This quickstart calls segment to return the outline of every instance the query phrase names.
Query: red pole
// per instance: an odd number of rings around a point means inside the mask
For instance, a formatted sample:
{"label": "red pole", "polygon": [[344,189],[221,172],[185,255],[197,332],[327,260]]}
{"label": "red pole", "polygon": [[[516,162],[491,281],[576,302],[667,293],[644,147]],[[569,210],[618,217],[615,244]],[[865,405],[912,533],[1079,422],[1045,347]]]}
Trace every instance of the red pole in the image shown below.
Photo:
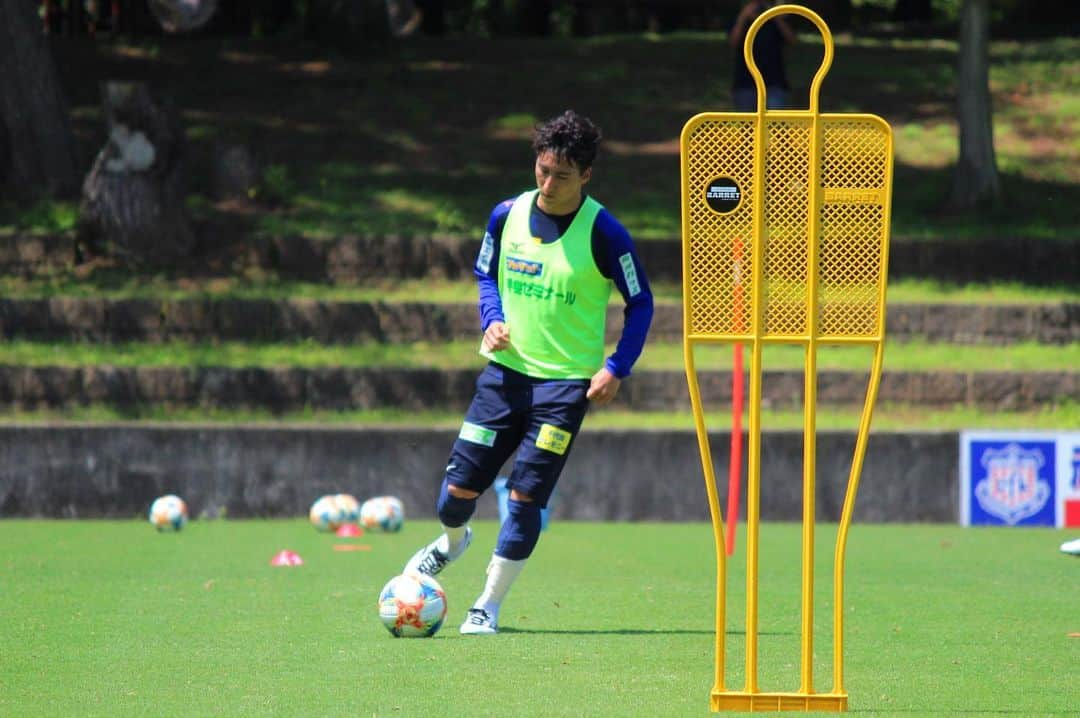
{"label": "red pole", "polygon": [[[726,552],[729,556],[733,554],[735,546],[735,533],[738,517],[740,498],[742,459],[742,417],[744,401],[743,352],[742,343],[734,343],[734,349],[732,375],[732,425],[729,455],[729,474],[726,531]],[[738,333],[744,331],[743,312],[743,289],[741,281],[741,264],[742,244],[736,237],[733,243],[733,268],[734,272],[733,297],[734,330]]]}

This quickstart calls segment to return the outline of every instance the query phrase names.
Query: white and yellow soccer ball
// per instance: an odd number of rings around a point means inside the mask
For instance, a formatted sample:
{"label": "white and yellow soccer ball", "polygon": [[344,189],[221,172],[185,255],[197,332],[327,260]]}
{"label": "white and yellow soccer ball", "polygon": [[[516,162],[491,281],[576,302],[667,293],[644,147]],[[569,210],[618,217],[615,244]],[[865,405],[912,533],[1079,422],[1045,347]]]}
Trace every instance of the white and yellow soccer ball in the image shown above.
{"label": "white and yellow soccer ball", "polygon": [[434,635],[443,624],[447,611],[447,602],[445,593],[437,581],[430,576],[417,574],[398,575],[390,580],[381,591],[379,598],[379,618],[394,637],[429,637]]}
{"label": "white and yellow soccer ball", "polygon": [[179,531],[184,527],[188,519],[188,509],[185,501],[173,493],[156,498],[152,503],[148,513],[148,521],[159,531]]}
{"label": "white and yellow soccer ball", "polygon": [[360,507],[360,523],[367,530],[380,530],[386,532],[396,532],[401,530],[404,520],[404,510],[402,502],[397,497],[389,496],[379,496],[368,499]]}
{"label": "white and yellow soccer ball", "polygon": [[314,528],[323,532],[334,531],[343,524],[343,515],[341,506],[335,495],[325,495],[318,498],[311,506],[309,512],[309,519]]}
{"label": "white and yellow soccer ball", "polygon": [[333,496],[339,507],[341,519],[343,523],[357,523],[359,520],[361,504],[353,495],[346,493],[340,493]]}

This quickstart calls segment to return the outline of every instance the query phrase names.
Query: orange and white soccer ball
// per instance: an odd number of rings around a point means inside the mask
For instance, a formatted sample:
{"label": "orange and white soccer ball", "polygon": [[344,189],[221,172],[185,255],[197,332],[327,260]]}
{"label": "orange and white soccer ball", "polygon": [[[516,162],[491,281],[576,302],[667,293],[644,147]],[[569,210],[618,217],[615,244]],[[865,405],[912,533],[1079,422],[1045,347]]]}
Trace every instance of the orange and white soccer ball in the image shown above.
{"label": "orange and white soccer ball", "polygon": [[386,584],[379,596],[379,616],[385,627],[396,637],[429,637],[434,635],[443,624],[447,611],[447,603],[445,593],[437,581],[430,576],[417,574],[408,574],[395,577]]}
{"label": "orange and white soccer ball", "polygon": [[341,505],[335,495],[325,495],[318,498],[309,509],[309,519],[314,528],[323,532],[335,531],[344,523],[344,519]]}
{"label": "orange and white soccer ball", "polygon": [[401,530],[404,520],[404,510],[402,502],[397,497],[389,496],[378,496],[367,500],[360,507],[360,523],[367,530],[380,530],[386,532],[397,532]]}
{"label": "orange and white soccer ball", "polygon": [[341,519],[343,523],[356,523],[359,519],[361,504],[353,495],[346,493],[339,493],[334,496],[339,508]]}
{"label": "orange and white soccer ball", "polygon": [[148,514],[148,521],[159,531],[179,531],[184,527],[188,519],[188,509],[184,500],[173,494],[169,494],[156,498],[151,505]]}

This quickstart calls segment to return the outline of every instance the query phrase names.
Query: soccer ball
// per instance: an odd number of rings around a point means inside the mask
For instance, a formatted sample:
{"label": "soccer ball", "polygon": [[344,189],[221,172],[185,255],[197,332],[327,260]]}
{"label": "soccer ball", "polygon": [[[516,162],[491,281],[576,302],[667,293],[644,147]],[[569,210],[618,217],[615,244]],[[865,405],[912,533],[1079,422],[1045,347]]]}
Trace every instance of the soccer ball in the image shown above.
{"label": "soccer ball", "polygon": [[309,511],[309,520],[316,529],[324,532],[333,531],[340,527],[344,521],[342,509],[336,497],[332,495],[324,495],[316,500],[312,505]]}
{"label": "soccer ball", "polygon": [[355,523],[359,520],[360,512],[360,503],[352,494],[340,493],[333,497],[337,503],[340,511],[341,519],[343,523]]}
{"label": "soccer ball", "polygon": [[397,532],[402,528],[404,517],[403,503],[398,498],[391,496],[380,496],[369,499],[363,503],[360,509],[360,522],[364,528],[371,530],[376,529],[386,532]]}
{"label": "soccer ball", "polygon": [[178,531],[182,529],[188,520],[188,509],[184,500],[172,494],[159,497],[152,502],[148,514],[148,520],[159,531],[173,530]]}
{"label": "soccer ball", "polygon": [[379,597],[379,617],[386,627],[394,637],[431,637],[440,629],[447,612],[447,603],[444,591],[435,579],[426,575],[410,574],[397,576],[389,581],[382,590]]}

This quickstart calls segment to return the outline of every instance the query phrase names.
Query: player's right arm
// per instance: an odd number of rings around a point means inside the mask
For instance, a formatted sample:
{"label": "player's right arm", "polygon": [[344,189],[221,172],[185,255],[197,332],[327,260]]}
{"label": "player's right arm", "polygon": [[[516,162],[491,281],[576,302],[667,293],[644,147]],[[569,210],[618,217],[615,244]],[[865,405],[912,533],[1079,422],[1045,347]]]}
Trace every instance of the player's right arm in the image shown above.
{"label": "player's right arm", "polygon": [[474,267],[474,274],[477,278],[479,293],[479,310],[481,329],[484,335],[483,342],[485,349],[493,352],[509,347],[509,329],[505,323],[498,283],[498,269],[500,257],[501,236],[513,199],[500,202],[491,212],[482,245]]}

